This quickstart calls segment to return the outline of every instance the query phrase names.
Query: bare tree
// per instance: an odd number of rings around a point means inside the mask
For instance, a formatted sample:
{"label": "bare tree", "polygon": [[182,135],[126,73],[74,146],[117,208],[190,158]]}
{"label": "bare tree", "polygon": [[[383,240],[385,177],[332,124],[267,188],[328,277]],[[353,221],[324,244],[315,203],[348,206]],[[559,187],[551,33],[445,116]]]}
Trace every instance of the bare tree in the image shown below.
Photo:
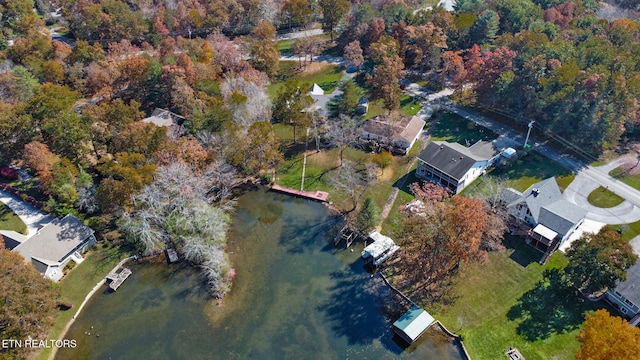
{"label": "bare tree", "polygon": [[271,117],[271,102],[265,88],[245,79],[246,78],[233,76],[226,79],[220,88],[221,93],[232,112],[232,118],[234,122],[244,130],[246,130],[257,121],[269,121]]}
{"label": "bare tree", "polygon": [[330,181],[337,191],[349,197],[351,201],[352,205],[351,211],[355,210],[362,196],[367,188],[374,180],[376,176],[375,166],[364,166],[349,160],[345,160],[343,166],[337,169],[337,170],[331,178]]}
{"label": "bare tree", "polygon": [[347,147],[355,143],[357,136],[355,123],[352,118],[342,115],[341,115],[339,119],[328,122],[326,136],[330,144],[338,148],[340,152],[340,166],[343,167],[343,154]]}

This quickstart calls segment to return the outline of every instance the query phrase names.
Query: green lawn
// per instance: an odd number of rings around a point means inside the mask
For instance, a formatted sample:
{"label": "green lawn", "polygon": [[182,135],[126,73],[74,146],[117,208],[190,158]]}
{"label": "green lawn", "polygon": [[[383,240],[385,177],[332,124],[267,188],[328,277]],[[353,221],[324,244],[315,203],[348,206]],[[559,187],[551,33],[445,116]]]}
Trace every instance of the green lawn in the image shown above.
{"label": "green lawn", "polygon": [[[48,338],[51,339],[56,339],[69,321],[75,314],[85,297],[98,282],[107,275],[120,260],[130,255],[121,251],[119,247],[111,246],[106,246],[99,242],[96,246],[84,255],[85,260],[81,264],[77,265],[57,285],[61,289],[61,302],[69,302],[74,306],[70,309],[65,311],[59,311],[55,324]],[[50,351],[46,349],[40,354],[39,359],[49,359]]]}
{"label": "green lawn", "polygon": [[613,225],[608,225],[609,228],[622,232],[621,233],[622,240],[629,241],[640,234],[640,221],[629,224]]}
{"label": "green lawn", "polygon": [[431,134],[432,140],[437,141],[442,141],[453,142],[465,145],[471,145],[480,140],[491,141],[498,137],[492,131],[453,113],[445,112],[427,124]]}
{"label": "green lawn", "polygon": [[575,178],[574,174],[559,164],[535,152],[531,152],[519,159],[514,163],[506,167],[499,167],[490,172],[491,176],[495,176],[507,180],[507,185],[522,192],[535,183],[550,177],[555,176],[559,186],[564,190],[571,182]]}
{"label": "green lawn", "polygon": [[0,229],[4,230],[8,230],[15,231],[22,234],[27,234],[27,228],[24,222],[7,206],[5,204],[0,202]]}
{"label": "green lawn", "polygon": [[603,208],[609,208],[614,207],[622,203],[624,199],[611,191],[601,186],[600,186],[589,194],[587,199],[589,203],[595,206]]}
{"label": "green lawn", "polygon": [[312,72],[306,72],[298,73],[293,70],[298,64],[296,61],[280,61],[281,71],[277,77],[277,81],[268,86],[267,93],[273,98],[276,96],[279,90],[287,80],[296,77],[301,85],[307,84],[310,87],[313,83],[317,83],[322,88],[326,94],[331,93],[337,87],[343,72],[339,65],[325,64],[315,64],[320,67]]}
{"label": "green lawn", "polygon": [[635,188],[636,189],[640,190],[640,174],[632,175],[628,174],[626,170],[623,167],[619,167],[609,172],[609,175]]}
{"label": "green lawn", "polygon": [[594,303],[583,299],[570,287],[541,282],[544,269],[564,268],[567,261],[563,254],[556,252],[543,267],[537,261],[542,254],[528,246],[520,238],[506,240],[508,249],[503,252],[490,253],[487,262],[473,264],[463,267],[450,290],[451,297],[455,299],[452,304],[424,304],[425,308],[449,329],[463,336],[464,343],[472,359],[501,359],[505,357],[504,350],[510,347],[517,347],[527,360],[566,359],[574,358],[579,345],[575,338],[581,326],[585,312],[602,307],[602,303]]}
{"label": "green lawn", "polygon": [[286,55],[284,54],[289,54],[291,53],[291,49],[293,45],[297,39],[286,39],[288,40],[284,40],[278,41],[277,45],[277,49],[279,50],[281,54]]}

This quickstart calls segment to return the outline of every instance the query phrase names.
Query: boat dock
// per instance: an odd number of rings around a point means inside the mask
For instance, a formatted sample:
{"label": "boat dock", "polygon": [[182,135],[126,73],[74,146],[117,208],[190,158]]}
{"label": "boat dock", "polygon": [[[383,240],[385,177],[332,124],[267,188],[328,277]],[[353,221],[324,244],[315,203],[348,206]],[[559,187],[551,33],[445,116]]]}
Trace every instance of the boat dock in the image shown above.
{"label": "boat dock", "polygon": [[132,274],[131,270],[127,268],[123,268],[119,273],[112,272],[110,273],[106,276],[106,280],[110,280],[109,286],[112,290],[116,291],[128,277]]}
{"label": "boat dock", "polygon": [[274,184],[271,188],[271,190],[280,192],[300,197],[318,201],[323,202],[327,202],[328,197],[329,193],[322,191],[317,191],[311,192],[298,190],[289,188]]}

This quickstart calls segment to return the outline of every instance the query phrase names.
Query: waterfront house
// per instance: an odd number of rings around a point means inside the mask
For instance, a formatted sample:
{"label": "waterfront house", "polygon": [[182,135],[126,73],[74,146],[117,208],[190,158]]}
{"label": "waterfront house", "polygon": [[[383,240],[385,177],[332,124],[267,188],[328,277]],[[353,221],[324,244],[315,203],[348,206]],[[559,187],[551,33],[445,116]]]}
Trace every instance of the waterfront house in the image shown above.
{"label": "waterfront house", "polygon": [[382,116],[380,116],[367,120],[361,128],[360,135],[360,139],[364,141],[372,141],[388,149],[392,152],[406,155],[419,137],[423,130],[425,122],[417,116],[407,117],[398,122],[394,122]]}
{"label": "waterfront house", "polygon": [[418,157],[419,164],[416,170],[416,176],[423,179],[437,183],[448,189],[455,194],[460,192],[485,172],[487,168],[493,164],[499,155],[493,143],[484,141],[479,141],[468,148],[460,144],[443,141],[434,141],[429,144]]}
{"label": "waterfront house", "polygon": [[25,258],[25,262],[30,262],[45,277],[55,281],[60,280],[64,274],[64,268],[71,260],[78,264],[83,261],[82,254],[90,247],[96,243],[96,239],[94,235],[94,231],[80,222],[74,215],[70,214],[61,219],[55,219],[49,223],[43,226],[33,235],[21,242],[14,240],[11,242],[14,246],[10,249],[19,253]]}
{"label": "waterfront house", "polygon": [[541,262],[545,261],[548,256],[565,242],[570,236],[584,221],[587,211],[563,199],[562,193],[555,179],[551,177],[529,187],[525,192],[521,193],[513,189],[507,189],[501,195],[510,218],[510,223],[520,229],[522,235],[526,235],[526,242],[545,254]]}

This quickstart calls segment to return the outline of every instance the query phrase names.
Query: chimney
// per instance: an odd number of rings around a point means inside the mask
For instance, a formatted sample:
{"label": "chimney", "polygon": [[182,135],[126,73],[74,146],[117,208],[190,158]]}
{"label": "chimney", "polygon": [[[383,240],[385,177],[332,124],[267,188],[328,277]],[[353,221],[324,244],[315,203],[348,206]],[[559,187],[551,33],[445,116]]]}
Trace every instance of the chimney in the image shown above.
{"label": "chimney", "polygon": [[533,188],[531,192],[535,198],[538,194],[539,196],[540,190],[538,188]]}

